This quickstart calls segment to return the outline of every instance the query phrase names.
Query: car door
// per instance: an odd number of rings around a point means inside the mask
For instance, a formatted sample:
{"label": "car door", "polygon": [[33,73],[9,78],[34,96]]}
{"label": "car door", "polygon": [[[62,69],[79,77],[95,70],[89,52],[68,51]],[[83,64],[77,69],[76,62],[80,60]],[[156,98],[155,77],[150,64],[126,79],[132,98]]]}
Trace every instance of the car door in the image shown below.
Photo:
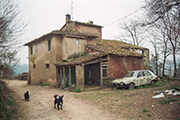
{"label": "car door", "polygon": [[139,71],[137,76],[137,80],[138,82],[137,86],[142,85],[143,85],[146,79],[145,78],[143,71]]}
{"label": "car door", "polygon": [[152,74],[148,71],[144,71],[144,76],[145,74],[146,80],[145,79],[144,84],[150,84],[152,79],[153,79],[153,78]]}

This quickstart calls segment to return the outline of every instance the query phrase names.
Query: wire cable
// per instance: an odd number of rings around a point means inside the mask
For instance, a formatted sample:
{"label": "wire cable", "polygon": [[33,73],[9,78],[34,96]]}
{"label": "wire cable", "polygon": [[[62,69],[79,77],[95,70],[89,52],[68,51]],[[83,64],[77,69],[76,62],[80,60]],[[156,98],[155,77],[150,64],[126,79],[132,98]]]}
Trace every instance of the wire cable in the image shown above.
{"label": "wire cable", "polygon": [[125,19],[130,16],[141,10],[142,8],[139,9],[129,14],[124,17],[117,20],[113,22],[103,26],[104,27],[110,26],[111,25],[121,20]]}

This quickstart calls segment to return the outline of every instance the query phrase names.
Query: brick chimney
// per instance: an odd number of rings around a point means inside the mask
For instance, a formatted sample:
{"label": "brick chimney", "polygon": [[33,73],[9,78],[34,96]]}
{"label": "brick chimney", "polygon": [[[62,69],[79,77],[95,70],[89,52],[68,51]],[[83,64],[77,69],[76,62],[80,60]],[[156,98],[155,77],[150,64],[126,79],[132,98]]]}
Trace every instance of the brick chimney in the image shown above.
{"label": "brick chimney", "polygon": [[71,16],[68,14],[66,14],[66,22],[71,21]]}

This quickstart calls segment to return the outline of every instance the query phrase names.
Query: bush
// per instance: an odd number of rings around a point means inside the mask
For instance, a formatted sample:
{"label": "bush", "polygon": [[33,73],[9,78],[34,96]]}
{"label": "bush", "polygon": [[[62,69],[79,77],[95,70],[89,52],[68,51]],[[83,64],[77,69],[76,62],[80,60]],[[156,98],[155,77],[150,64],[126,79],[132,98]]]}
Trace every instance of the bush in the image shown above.
{"label": "bush", "polygon": [[4,120],[17,119],[18,109],[19,107],[17,103],[16,102],[16,101],[11,94],[11,93],[7,87],[6,86],[4,82],[0,81],[0,107],[1,105],[0,112],[0,119]]}
{"label": "bush", "polygon": [[74,91],[77,92],[81,92],[81,88],[79,87]]}

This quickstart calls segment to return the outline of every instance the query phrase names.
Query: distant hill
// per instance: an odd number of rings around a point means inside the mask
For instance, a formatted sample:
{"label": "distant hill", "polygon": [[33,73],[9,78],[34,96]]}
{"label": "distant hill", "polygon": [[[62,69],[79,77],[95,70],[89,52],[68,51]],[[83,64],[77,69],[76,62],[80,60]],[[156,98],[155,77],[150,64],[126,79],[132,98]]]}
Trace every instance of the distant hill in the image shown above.
{"label": "distant hill", "polygon": [[14,70],[16,75],[21,74],[24,72],[28,72],[28,68],[29,70],[28,65],[29,64],[18,64],[15,68]]}

